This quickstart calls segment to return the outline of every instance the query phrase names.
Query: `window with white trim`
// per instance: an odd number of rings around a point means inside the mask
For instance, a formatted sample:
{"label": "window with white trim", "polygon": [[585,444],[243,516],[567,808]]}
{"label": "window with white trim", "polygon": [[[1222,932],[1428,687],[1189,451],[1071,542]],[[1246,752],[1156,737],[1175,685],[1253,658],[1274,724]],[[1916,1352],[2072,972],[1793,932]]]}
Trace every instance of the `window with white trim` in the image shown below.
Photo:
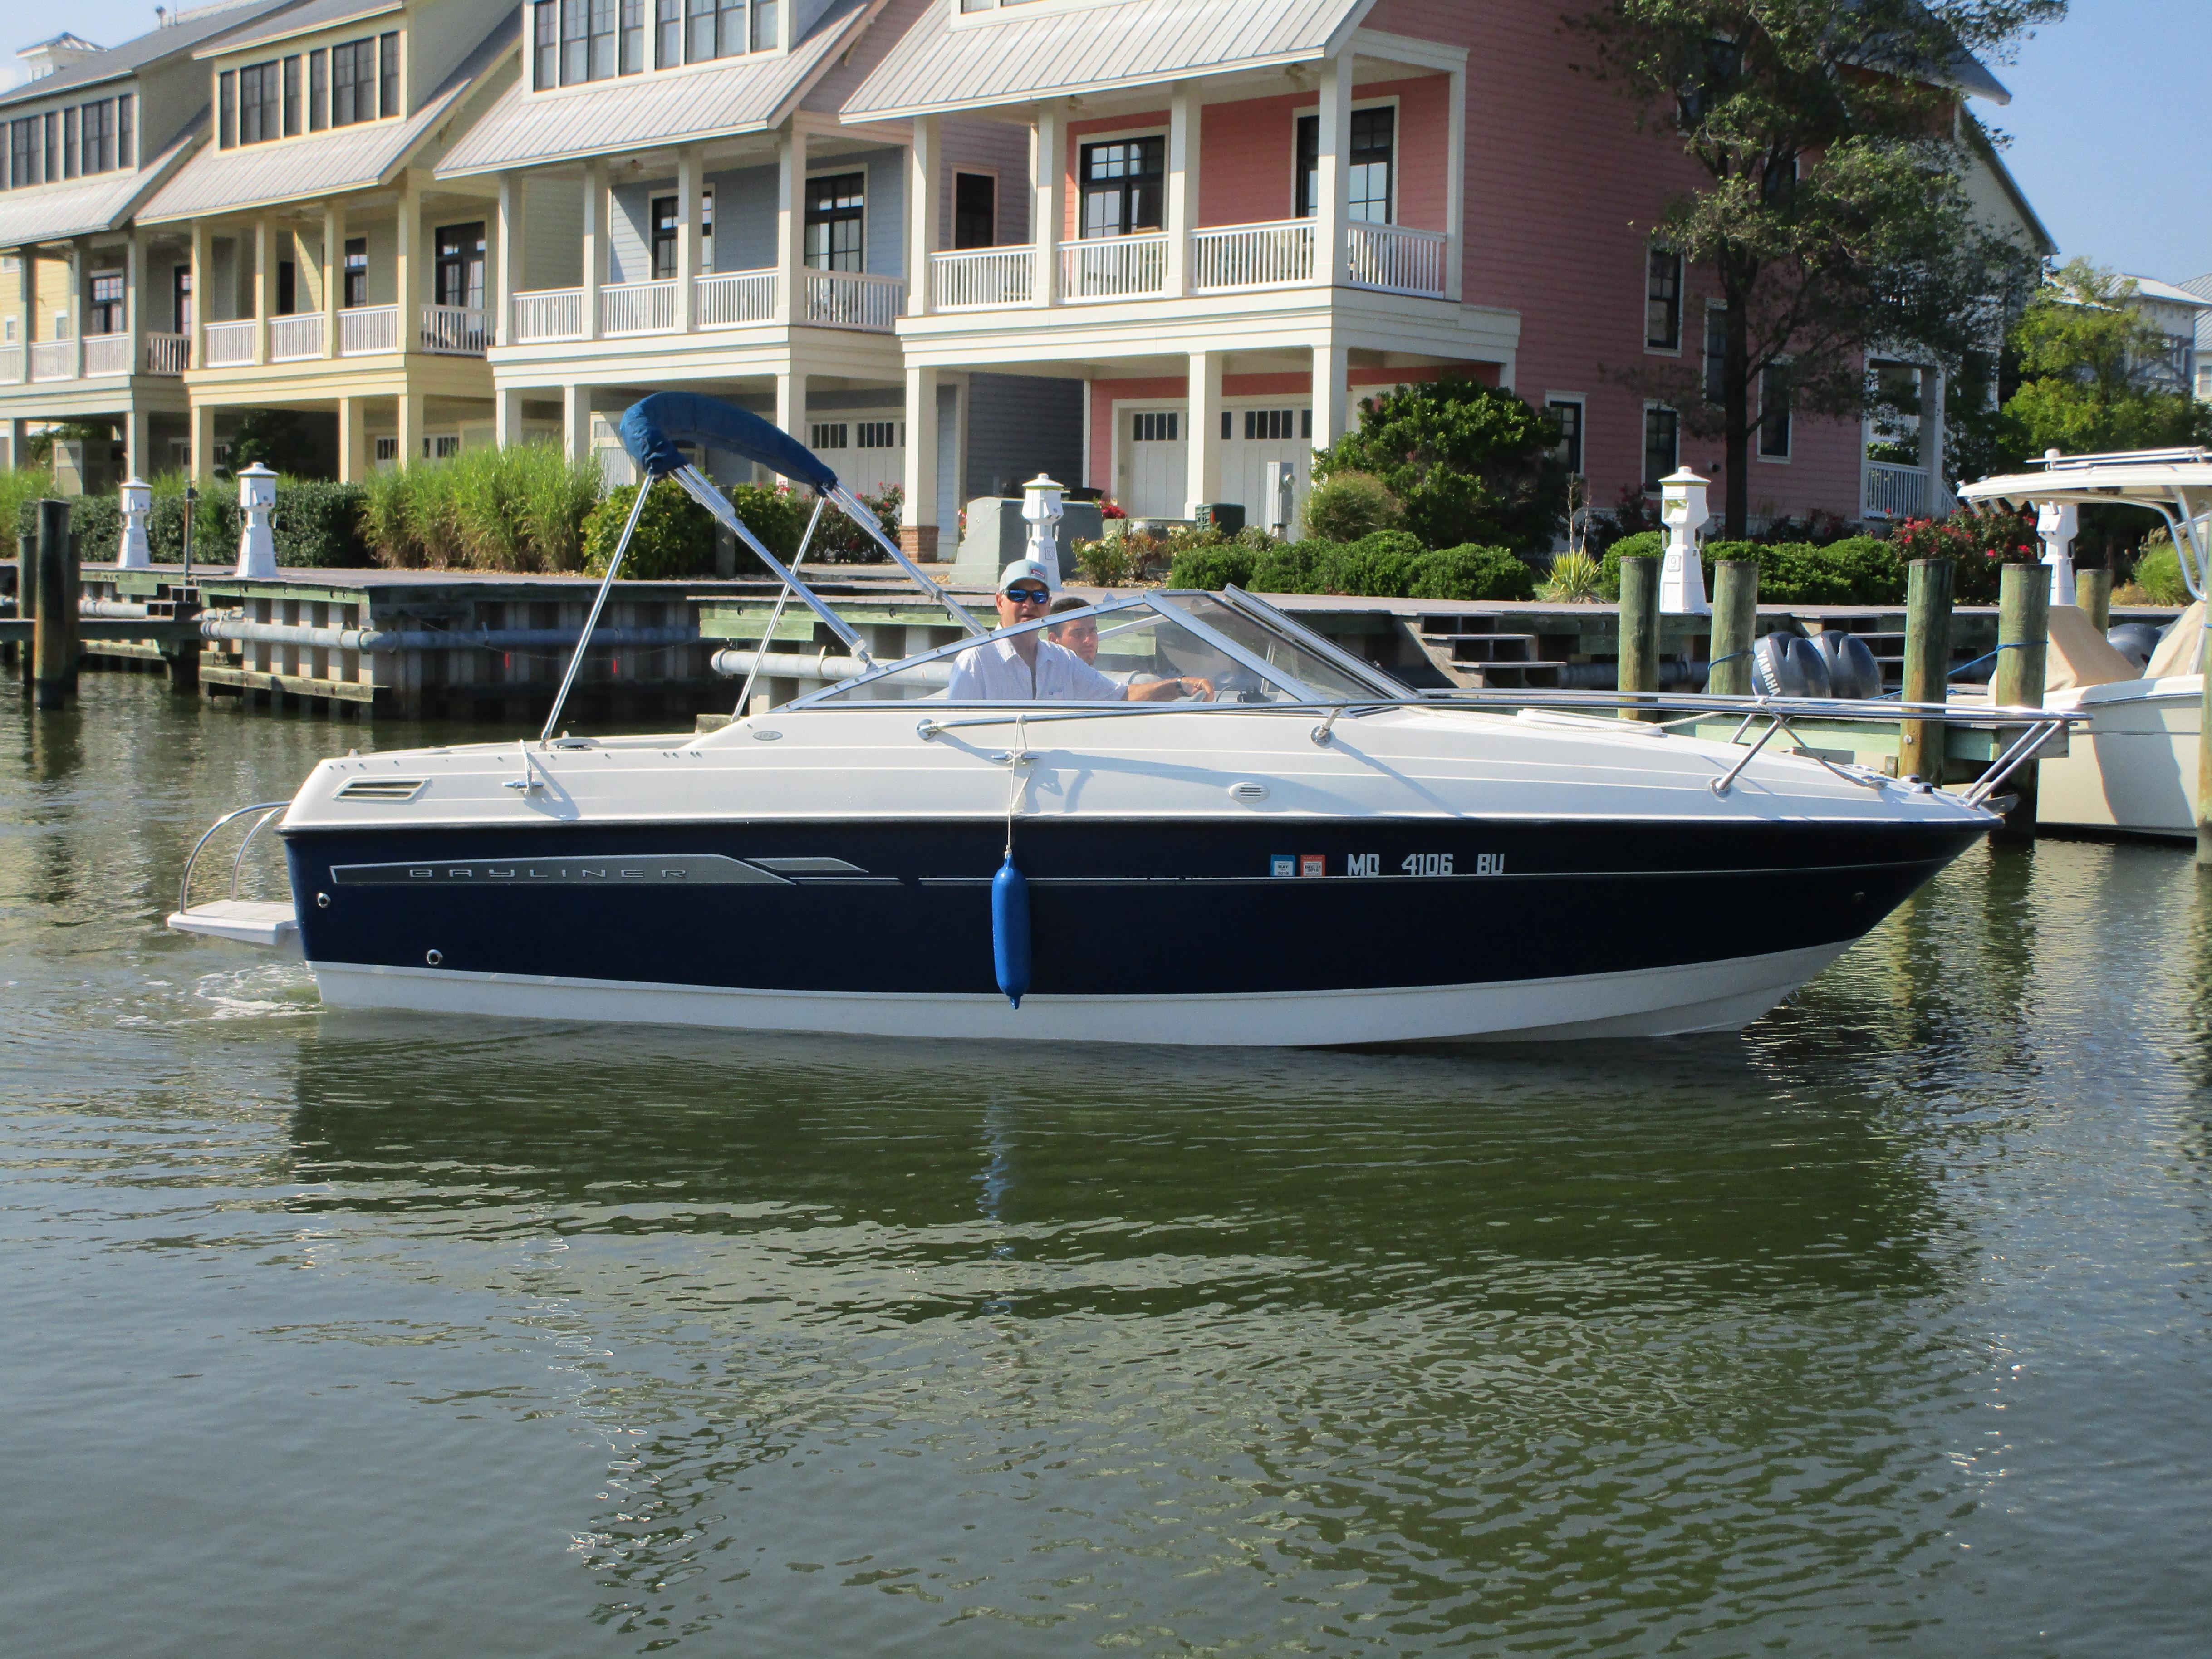
{"label": "window with white trim", "polygon": [[902,422],[890,421],[855,422],[855,447],[861,449],[888,449],[902,447],[904,441]]}
{"label": "window with white trim", "polygon": [[1759,422],[1757,453],[1764,459],[1787,459],[1790,457],[1792,436],[1792,401],[1787,365],[1775,364],[1763,368],[1759,379]]}
{"label": "window with white trim", "polygon": [[1547,404],[1547,412],[1559,428],[1561,437],[1553,453],[1571,476],[1581,476],[1583,471],[1583,428],[1584,405],[1582,399],[1553,399]]}
{"label": "window with white trim", "polygon": [[1647,252],[1646,310],[1646,349],[1679,351],[1681,343],[1682,259],[1678,252],[1654,244]]}
{"label": "window with white trim", "polygon": [[1679,468],[1679,414],[1674,409],[1660,404],[1647,404],[1644,412],[1644,453],[1643,488],[1647,494],[1661,494],[1662,480]]}

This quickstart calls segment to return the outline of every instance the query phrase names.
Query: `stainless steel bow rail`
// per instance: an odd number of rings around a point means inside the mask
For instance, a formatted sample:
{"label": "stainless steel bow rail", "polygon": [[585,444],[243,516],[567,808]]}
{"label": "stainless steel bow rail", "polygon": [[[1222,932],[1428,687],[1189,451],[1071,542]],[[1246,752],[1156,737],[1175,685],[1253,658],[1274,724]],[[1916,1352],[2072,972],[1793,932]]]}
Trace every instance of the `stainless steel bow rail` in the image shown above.
{"label": "stainless steel bow rail", "polygon": [[270,803],[259,803],[237,808],[216,821],[195,844],[180,881],[178,905],[179,914],[191,910],[191,888],[197,860],[210,840],[223,828],[240,817],[258,811],[264,814],[243,837],[234,861],[228,898],[234,902],[239,898],[238,890],[247,850],[263,827],[290,805],[289,799]]}

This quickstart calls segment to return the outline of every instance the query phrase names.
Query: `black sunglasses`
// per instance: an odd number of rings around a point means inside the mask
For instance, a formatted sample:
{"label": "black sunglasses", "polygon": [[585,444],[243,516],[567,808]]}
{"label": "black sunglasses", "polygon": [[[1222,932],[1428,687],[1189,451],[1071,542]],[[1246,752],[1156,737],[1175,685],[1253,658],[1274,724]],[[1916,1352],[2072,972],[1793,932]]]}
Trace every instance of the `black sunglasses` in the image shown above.
{"label": "black sunglasses", "polygon": [[1005,597],[1016,603],[1040,603],[1048,600],[1051,596],[1048,589],[1040,588],[1018,587],[1004,590]]}

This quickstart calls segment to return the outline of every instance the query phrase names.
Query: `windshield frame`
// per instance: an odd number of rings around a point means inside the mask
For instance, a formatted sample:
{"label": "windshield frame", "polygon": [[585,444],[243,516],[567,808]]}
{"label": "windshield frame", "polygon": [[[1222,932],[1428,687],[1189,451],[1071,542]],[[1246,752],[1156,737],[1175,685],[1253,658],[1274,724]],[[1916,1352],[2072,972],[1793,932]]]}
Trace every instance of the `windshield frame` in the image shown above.
{"label": "windshield frame", "polygon": [[[1369,700],[1322,695],[1279,666],[1266,661],[1173,601],[1177,594],[1202,594],[1224,602],[1257,625],[1277,630],[1284,620],[1273,614],[1264,617],[1206,590],[1151,590],[1108,597],[1079,610],[1066,611],[997,629],[981,637],[971,636],[872,668],[781,705],[776,713],[823,706],[841,694],[920,664],[952,657],[981,643],[1061,625],[1085,615],[1103,617],[1133,609],[1147,608],[1174,625],[1182,627],[1275,688],[1292,694],[1291,701],[1278,707],[1347,705]],[[1048,699],[1034,707],[1121,707],[1120,703],[1091,703],[1085,700]],[[1198,706],[1186,702],[1128,704],[1133,709],[1161,712]],[[1381,691],[1375,701],[1402,701],[1407,691]],[[1303,648],[1314,648],[1286,630],[1285,640]],[[1371,684],[1373,671],[1361,665],[1358,678]],[[1344,654],[1324,647],[1321,653],[1334,661]],[[994,700],[974,706],[1000,707],[1005,700]],[[836,707],[873,707],[877,704],[856,702]]]}

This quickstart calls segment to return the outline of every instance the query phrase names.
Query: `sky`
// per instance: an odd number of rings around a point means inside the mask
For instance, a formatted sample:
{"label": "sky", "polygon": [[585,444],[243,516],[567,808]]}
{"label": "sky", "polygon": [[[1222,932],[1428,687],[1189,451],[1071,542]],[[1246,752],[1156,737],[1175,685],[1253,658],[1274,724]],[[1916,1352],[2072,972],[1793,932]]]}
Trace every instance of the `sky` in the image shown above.
{"label": "sky", "polygon": [[[2204,142],[2199,82],[2212,67],[2212,0],[2074,0],[2069,19],[2024,43],[2015,62],[1992,66],[2014,95],[2009,106],[1976,106],[1984,120],[2013,138],[2006,161],[2066,258],[2078,255],[2130,273],[2176,281],[2212,272],[2212,146]],[[100,44],[112,45],[151,27],[154,10],[147,0],[70,0],[67,6],[9,3],[9,52],[0,78],[19,78],[11,52],[64,26]]]}

